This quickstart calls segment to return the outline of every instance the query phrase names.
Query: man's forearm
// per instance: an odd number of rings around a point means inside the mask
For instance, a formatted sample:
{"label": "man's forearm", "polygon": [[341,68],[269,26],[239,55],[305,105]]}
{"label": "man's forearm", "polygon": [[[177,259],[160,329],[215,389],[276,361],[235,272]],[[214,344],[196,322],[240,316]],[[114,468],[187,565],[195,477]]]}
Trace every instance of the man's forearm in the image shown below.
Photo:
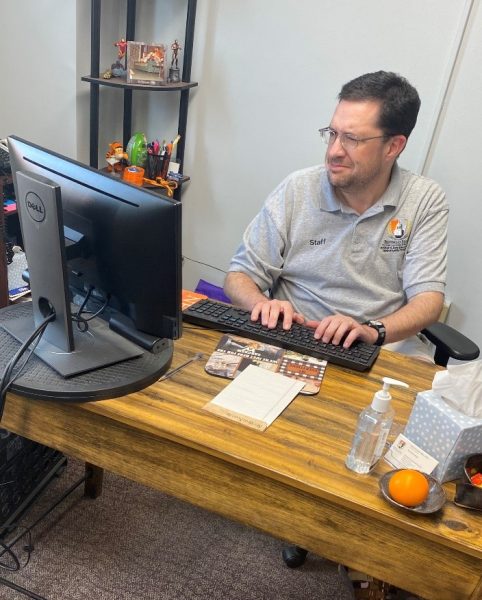
{"label": "man's forearm", "polygon": [[414,335],[429,325],[435,322],[439,318],[443,305],[444,294],[437,292],[424,292],[415,296],[403,307],[391,315],[380,318],[386,328],[386,343],[396,342]]}
{"label": "man's forearm", "polygon": [[255,304],[268,298],[263,294],[259,288],[250,277],[243,273],[237,272],[228,272],[224,284],[224,293],[231,299],[232,303],[246,310],[251,311]]}

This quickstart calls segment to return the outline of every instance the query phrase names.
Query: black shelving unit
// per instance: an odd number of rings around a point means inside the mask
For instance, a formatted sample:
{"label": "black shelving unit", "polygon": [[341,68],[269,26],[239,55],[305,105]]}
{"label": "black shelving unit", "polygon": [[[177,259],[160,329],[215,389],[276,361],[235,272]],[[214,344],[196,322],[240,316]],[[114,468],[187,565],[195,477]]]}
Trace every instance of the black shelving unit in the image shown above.
{"label": "black shelving unit", "polygon": [[[133,94],[134,90],[142,90],[151,92],[180,93],[179,105],[178,132],[181,136],[177,146],[176,159],[180,164],[181,172],[183,172],[184,153],[185,149],[189,98],[190,89],[199,84],[191,81],[191,70],[196,10],[197,0],[188,0],[185,37],[183,51],[182,81],[175,83],[168,83],[161,85],[145,85],[134,83],[127,83],[126,78],[119,78],[103,79],[100,74],[101,4],[101,0],[91,0],[91,76],[83,76],[81,80],[90,83],[90,165],[98,169],[99,137],[99,95],[101,86],[109,86],[123,91],[123,144],[125,148],[132,134],[132,116]],[[126,21],[126,32],[125,39],[129,41],[135,41],[136,0],[127,0]],[[180,199],[181,185],[175,193],[175,198]]]}

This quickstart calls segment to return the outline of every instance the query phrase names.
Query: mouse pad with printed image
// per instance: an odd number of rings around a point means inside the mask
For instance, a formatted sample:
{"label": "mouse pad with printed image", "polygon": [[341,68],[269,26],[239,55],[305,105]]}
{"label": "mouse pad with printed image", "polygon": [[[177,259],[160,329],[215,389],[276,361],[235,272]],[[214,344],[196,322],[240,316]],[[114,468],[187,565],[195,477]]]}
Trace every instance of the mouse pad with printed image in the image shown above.
{"label": "mouse pad with printed image", "polygon": [[233,335],[223,335],[216,348],[205,365],[206,372],[213,375],[233,379],[248,366],[252,364],[304,382],[304,386],[300,393],[307,395],[318,394],[327,364],[327,361],[293,352],[265,343]]}

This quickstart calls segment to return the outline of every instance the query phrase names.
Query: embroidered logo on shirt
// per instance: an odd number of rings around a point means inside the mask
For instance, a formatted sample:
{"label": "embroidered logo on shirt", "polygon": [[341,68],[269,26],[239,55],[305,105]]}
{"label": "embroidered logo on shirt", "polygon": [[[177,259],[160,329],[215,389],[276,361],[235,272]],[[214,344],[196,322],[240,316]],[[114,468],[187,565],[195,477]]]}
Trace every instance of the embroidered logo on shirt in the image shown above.
{"label": "embroidered logo on shirt", "polygon": [[409,226],[407,220],[403,220],[396,218],[398,219],[393,219],[389,221],[388,228],[388,232],[392,234],[393,237],[397,239],[401,239],[408,235],[409,230]]}
{"label": "embroidered logo on shirt", "polygon": [[394,218],[389,221],[386,230],[386,235],[380,248],[384,252],[394,252],[405,251],[408,243],[408,239],[411,228],[411,223],[405,219]]}

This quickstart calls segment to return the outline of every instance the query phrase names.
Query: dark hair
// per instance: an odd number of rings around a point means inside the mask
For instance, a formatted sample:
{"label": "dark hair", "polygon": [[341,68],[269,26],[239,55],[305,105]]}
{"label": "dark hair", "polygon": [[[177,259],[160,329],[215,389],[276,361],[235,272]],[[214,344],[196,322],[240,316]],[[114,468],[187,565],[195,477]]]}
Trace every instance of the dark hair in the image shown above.
{"label": "dark hair", "polygon": [[343,85],[338,97],[340,101],[345,100],[361,101],[366,100],[378,100],[382,103],[378,125],[386,135],[396,135],[401,134],[408,138],[416,123],[421,102],[417,90],[403,77],[393,72],[379,71],[377,72],[364,74]]}

